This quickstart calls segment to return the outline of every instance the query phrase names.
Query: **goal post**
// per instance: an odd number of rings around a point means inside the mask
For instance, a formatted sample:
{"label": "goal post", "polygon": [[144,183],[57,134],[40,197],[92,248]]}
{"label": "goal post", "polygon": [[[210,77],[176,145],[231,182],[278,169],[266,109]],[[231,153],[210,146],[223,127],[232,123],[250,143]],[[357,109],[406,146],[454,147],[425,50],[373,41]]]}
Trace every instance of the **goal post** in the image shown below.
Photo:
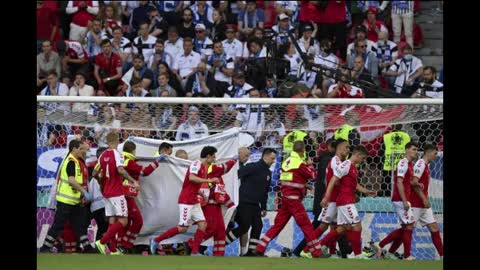
{"label": "goal post", "polygon": [[[429,189],[429,198],[443,237],[443,100],[433,99],[329,99],[307,98],[183,98],[134,97],[37,96],[37,234],[39,238],[53,220],[53,210],[49,209],[49,195],[55,180],[58,167],[64,156],[68,138],[73,135],[89,143],[94,152],[98,146],[106,146],[105,136],[108,131],[119,132],[122,142],[131,137],[173,140],[188,140],[219,133],[232,127],[240,127],[244,135],[243,143],[247,144],[250,151],[250,163],[260,159],[262,150],[267,147],[278,150],[277,162],[272,167],[272,180],[267,205],[268,215],[264,219],[264,226],[272,224],[279,205],[279,178],[280,164],[288,153],[284,146],[293,130],[304,132],[308,157],[315,163],[319,154],[328,150],[326,141],[334,136],[335,131],[347,123],[355,128],[359,134],[358,142],[368,148],[369,156],[360,169],[359,181],[364,187],[379,191],[379,198],[362,197],[357,206],[362,219],[362,245],[366,246],[370,240],[378,241],[398,226],[398,221],[390,200],[392,189],[391,181],[392,170],[384,170],[385,152],[382,146],[383,135],[399,127],[420,145],[419,159],[426,144],[435,144],[439,149],[439,157],[430,164],[431,178]],[[417,226],[413,234],[412,255],[419,259],[436,259],[438,255],[431,241],[428,229]],[[291,220],[288,225],[292,228],[288,239],[276,239],[269,249],[278,251],[279,246],[295,247],[302,237],[302,233]],[[313,191],[308,191],[303,203],[312,219]],[[237,250],[228,246],[226,252],[233,255]],[[93,151],[87,163],[96,159]]]}

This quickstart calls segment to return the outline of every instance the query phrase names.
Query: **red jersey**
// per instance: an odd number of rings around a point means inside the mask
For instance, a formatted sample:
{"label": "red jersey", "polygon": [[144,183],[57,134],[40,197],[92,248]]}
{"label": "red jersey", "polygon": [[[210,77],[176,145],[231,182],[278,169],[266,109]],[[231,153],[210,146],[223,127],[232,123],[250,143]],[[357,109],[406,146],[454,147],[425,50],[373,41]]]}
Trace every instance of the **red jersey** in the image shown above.
{"label": "red jersey", "polygon": [[397,168],[394,175],[393,187],[392,201],[399,201],[401,202],[402,200],[398,191],[397,182],[398,184],[398,177],[402,177],[403,179],[403,183],[404,191],[406,198],[407,201],[410,201],[411,191],[411,182],[413,174],[413,163],[409,162],[407,158],[403,158],[403,159],[399,161]]}
{"label": "red jersey", "polygon": [[[425,160],[421,159],[419,159],[416,163],[413,168],[414,172],[413,171],[413,176],[419,178],[419,183],[423,184],[423,186],[424,186],[422,191],[426,198],[428,198],[428,190],[430,178],[430,170],[428,164],[426,164]],[[421,208],[425,208],[425,205],[424,205],[422,200],[414,190],[412,190],[410,198],[410,200],[412,207]]]}
{"label": "red jersey", "polygon": [[102,170],[102,178],[104,185],[102,192],[103,196],[106,198],[114,197],[123,195],[123,187],[122,189],[123,177],[118,172],[118,167],[124,167],[124,160],[122,155],[115,149],[108,149],[103,152],[99,158],[100,169]]}
{"label": "red jersey", "polygon": [[[87,8],[97,7],[98,9],[98,1],[73,1],[69,1],[67,8],[76,7],[78,7],[78,12],[73,13],[72,18],[72,23],[73,23],[79,26],[85,27],[88,25],[88,21],[92,20],[95,16],[96,15],[90,14],[87,10]],[[84,10],[77,6],[79,6],[79,2],[84,2],[87,6]]]}
{"label": "red jersey", "polygon": [[[326,169],[326,173],[325,184],[327,188],[330,181],[334,174],[334,172],[337,168],[342,162],[338,156],[334,156],[330,161]],[[335,185],[330,197],[329,202],[336,202],[339,190],[339,186]],[[325,193],[324,196],[325,198]]]}
{"label": "red jersey", "polygon": [[202,183],[197,183],[190,181],[189,175],[192,174],[197,176],[201,178],[207,178],[207,166],[203,165],[200,160],[196,160],[192,162],[192,163],[186,173],[183,184],[182,189],[179,195],[178,203],[181,204],[193,205],[199,203],[198,195],[200,187],[201,187]]}
{"label": "red jersey", "polygon": [[346,13],[347,10],[346,5],[346,1],[328,1],[328,3],[323,11],[322,11],[320,16],[321,20],[317,22],[323,23],[327,23],[330,24],[346,22],[347,18]]}
{"label": "red jersey", "polygon": [[147,176],[151,174],[158,166],[158,162],[156,161],[155,161],[151,164],[145,167],[142,166],[136,162],[136,158],[133,154],[125,152],[123,152],[124,159],[125,161],[124,166],[125,164],[125,169],[131,177],[138,181],[140,176]]}
{"label": "red jersey", "polygon": [[[303,160],[296,152],[292,152],[289,158],[282,164],[280,180],[281,180],[281,192],[283,197],[294,199],[303,199],[305,192],[305,185],[309,179],[316,180],[317,178],[317,174],[316,170],[311,167],[311,165],[307,166]],[[302,163],[296,168],[295,163],[300,162],[299,159]],[[284,180],[281,179],[285,176]]]}
{"label": "red jersey", "polygon": [[[58,26],[58,16],[56,12],[56,9],[53,9],[48,7],[44,4],[41,8],[37,8],[37,17],[36,15],[37,21],[37,32],[36,30],[38,40],[50,40],[52,32],[54,26]],[[56,2],[53,2],[55,5],[56,6]],[[59,31],[57,28],[57,32]]]}
{"label": "red jersey", "polygon": [[79,59],[83,58],[87,60],[89,60],[89,58],[88,54],[79,41],[72,41],[68,40],[70,41],[65,41],[67,45],[67,49],[66,54],[67,55],[72,59]]}
{"label": "red jersey", "polygon": [[[208,189],[208,194],[203,193],[207,196],[209,204],[222,204],[226,203],[227,207],[233,206],[233,202],[230,199],[229,195],[224,189],[225,185],[222,176],[228,173],[235,164],[237,160],[231,159],[224,163],[216,164],[212,164],[209,168],[207,178],[214,178],[216,177],[220,179],[218,184],[215,183],[207,184],[206,188]],[[204,187],[202,184],[202,188]]]}
{"label": "red jersey", "polygon": [[[99,67],[100,70],[105,70],[105,71],[109,70],[109,75],[107,76],[111,77],[117,75],[117,71],[116,68],[118,67],[122,67],[122,62],[120,56],[117,54],[112,52],[110,57],[105,57],[107,56],[103,53],[98,54],[95,58],[95,65]],[[111,65],[110,63],[111,60]]]}
{"label": "red jersey", "polygon": [[355,194],[357,183],[358,171],[356,167],[350,160],[346,160],[334,171],[334,175],[340,179],[339,191],[336,202],[337,207],[350,204],[355,204]]}

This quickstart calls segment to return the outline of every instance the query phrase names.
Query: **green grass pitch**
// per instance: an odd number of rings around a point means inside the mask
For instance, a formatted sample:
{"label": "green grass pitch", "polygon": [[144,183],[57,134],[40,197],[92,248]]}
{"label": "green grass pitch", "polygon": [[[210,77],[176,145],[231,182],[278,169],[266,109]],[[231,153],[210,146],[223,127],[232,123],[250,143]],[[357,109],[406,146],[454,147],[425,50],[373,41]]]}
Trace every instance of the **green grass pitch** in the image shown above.
{"label": "green grass pitch", "polygon": [[218,257],[197,257],[175,256],[144,256],[138,255],[108,256],[96,254],[42,254],[37,256],[37,270],[93,270],[97,269],[102,270],[146,270],[153,269],[157,270],[162,269],[181,270],[185,269],[200,270],[280,270],[339,269],[372,270],[438,270],[443,269],[443,261],[407,261],[373,260],[333,259],[305,259],[299,258],[295,259],[287,258]]}

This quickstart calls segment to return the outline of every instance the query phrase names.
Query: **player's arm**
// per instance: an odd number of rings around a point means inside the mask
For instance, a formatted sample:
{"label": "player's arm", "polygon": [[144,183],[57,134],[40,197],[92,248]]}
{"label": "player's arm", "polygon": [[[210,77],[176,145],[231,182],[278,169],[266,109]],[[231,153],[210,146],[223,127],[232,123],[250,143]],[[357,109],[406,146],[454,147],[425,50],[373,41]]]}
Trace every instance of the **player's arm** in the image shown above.
{"label": "player's arm", "polygon": [[422,200],[424,204],[424,206],[428,208],[430,207],[428,198],[424,195],[423,190],[424,186],[419,181],[419,180],[425,171],[426,165],[424,159],[419,159],[414,166],[414,171],[413,178],[411,184],[413,189],[416,193]]}
{"label": "player's arm", "polygon": [[397,166],[397,186],[400,197],[402,199],[403,205],[405,210],[408,210],[409,206],[409,205],[406,198],[404,187],[404,178],[408,170],[408,162],[405,161],[405,159],[401,159],[403,160],[400,160]]}
{"label": "player's arm", "polygon": [[74,189],[79,191],[83,193],[87,191],[76,181],[75,176],[75,166],[76,166],[74,161],[70,161],[68,162],[66,171],[67,169],[68,182]]}
{"label": "player's arm", "polygon": [[233,167],[236,164],[237,160],[233,159],[228,160],[227,162],[223,163],[223,167],[224,169],[223,174],[227,174]]}
{"label": "player's arm", "polygon": [[333,191],[334,187],[336,184],[340,179],[340,178],[334,175],[330,180],[330,181],[327,187],[324,197],[321,202],[322,207],[326,207],[328,206],[328,202],[330,198],[331,194]]}
{"label": "player's arm", "polygon": [[136,185],[138,185],[138,181],[131,177],[123,166],[118,166],[117,169],[118,173],[123,176],[123,178],[128,180],[129,182],[135,186]]}
{"label": "player's arm", "polygon": [[377,193],[376,191],[366,189],[366,188],[361,185],[357,183],[356,190],[366,195],[368,195],[372,197],[376,197]]}

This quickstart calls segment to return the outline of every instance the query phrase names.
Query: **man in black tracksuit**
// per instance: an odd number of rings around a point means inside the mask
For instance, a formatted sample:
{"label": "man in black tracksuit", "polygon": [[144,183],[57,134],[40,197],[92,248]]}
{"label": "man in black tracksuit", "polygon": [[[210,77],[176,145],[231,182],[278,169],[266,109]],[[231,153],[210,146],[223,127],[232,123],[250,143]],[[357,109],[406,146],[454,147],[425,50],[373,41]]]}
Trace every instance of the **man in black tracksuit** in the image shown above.
{"label": "man in black tracksuit", "polygon": [[252,226],[249,243],[249,249],[246,256],[254,255],[253,251],[256,249],[263,225],[262,219],[266,214],[266,205],[271,179],[271,172],[269,168],[276,160],[276,151],[270,148],[265,148],[262,154],[262,158],[257,162],[247,164],[239,169],[238,176],[241,182],[239,193],[239,204],[237,208],[236,219],[239,226],[231,231],[227,232],[226,245],[230,244],[243,234],[247,232]]}

